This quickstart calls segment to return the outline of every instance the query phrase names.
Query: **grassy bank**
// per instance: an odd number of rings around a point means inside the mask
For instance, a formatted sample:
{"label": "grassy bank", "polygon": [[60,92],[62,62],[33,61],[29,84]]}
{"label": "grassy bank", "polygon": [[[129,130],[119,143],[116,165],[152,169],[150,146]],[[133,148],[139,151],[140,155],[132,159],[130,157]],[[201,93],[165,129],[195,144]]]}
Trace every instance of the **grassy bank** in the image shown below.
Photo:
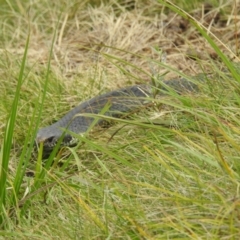
{"label": "grassy bank", "polygon": [[[0,239],[238,239],[240,235],[239,226],[239,176],[240,172],[239,155],[239,78],[237,60],[238,47],[239,7],[233,0],[220,4],[213,1],[208,5],[195,0],[188,4],[174,1],[177,7],[172,3],[159,1],[122,1],[78,1],[51,3],[47,1],[24,3],[20,1],[2,2],[0,12],[0,80],[1,142]],[[199,84],[200,90],[197,94],[178,95],[173,92],[162,98],[156,99],[153,106],[131,115],[128,119],[111,119],[115,123],[107,128],[93,128],[89,134],[80,137],[81,142],[76,148],[63,150],[55,158],[51,157],[43,164],[40,156],[32,155],[33,143],[37,129],[48,125],[56,121],[79,102],[102,93],[125,86],[184,76],[193,76],[203,72],[209,75],[206,81]],[[188,16],[185,10],[193,17]]]}

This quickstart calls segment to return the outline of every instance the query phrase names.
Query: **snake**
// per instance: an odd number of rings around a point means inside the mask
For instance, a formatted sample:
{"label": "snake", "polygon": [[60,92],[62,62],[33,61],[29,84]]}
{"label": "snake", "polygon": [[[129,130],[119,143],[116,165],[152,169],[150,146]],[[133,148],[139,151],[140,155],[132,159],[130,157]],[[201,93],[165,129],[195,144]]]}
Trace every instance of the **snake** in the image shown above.
{"label": "snake", "polygon": [[97,115],[102,114],[106,116],[116,117],[118,118],[125,114],[139,109],[153,100],[157,92],[158,98],[164,96],[169,91],[174,91],[178,94],[182,94],[188,92],[195,92],[199,90],[199,84],[194,79],[200,80],[204,77],[193,77],[194,81],[183,77],[162,81],[160,85],[157,89],[159,91],[154,91],[154,84],[140,84],[117,89],[92,98],[81,103],[68,112],[56,122],[48,126],[38,129],[35,142],[38,147],[41,142],[43,145],[43,155],[45,159],[50,155],[59,140],[61,139],[60,147],[68,146],[69,147],[73,147],[77,145],[78,141],[76,134],[82,134],[86,133],[92,124],[99,125],[103,124],[106,120],[103,118],[97,118],[92,115]]}

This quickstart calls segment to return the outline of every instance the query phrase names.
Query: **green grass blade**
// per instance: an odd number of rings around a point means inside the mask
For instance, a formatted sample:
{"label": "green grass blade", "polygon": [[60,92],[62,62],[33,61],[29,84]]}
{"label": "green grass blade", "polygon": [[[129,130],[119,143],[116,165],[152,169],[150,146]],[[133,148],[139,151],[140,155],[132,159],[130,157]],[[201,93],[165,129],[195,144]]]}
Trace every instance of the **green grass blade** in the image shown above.
{"label": "green grass blade", "polygon": [[7,180],[8,166],[10,157],[10,153],[12,146],[12,144],[14,129],[17,113],[19,99],[20,97],[21,88],[24,78],[24,72],[27,56],[29,41],[30,37],[29,34],[26,42],[25,49],[21,65],[15,94],[10,113],[6,124],[6,128],[4,136],[3,149],[3,151],[1,164],[0,187],[1,185],[0,192],[0,224],[2,224],[4,220],[3,215],[4,209],[6,202],[6,196]]}

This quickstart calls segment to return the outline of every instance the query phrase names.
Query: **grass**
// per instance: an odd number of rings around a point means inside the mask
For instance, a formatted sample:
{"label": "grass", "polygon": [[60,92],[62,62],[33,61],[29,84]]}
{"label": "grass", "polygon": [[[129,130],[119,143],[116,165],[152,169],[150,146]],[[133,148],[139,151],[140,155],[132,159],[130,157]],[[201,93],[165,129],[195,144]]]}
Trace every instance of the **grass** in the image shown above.
{"label": "grass", "polygon": [[[231,46],[237,54],[237,16],[240,7],[233,1],[227,1],[223,4],[205,11],[206,6],[199,1],[193,1],[188,5],[176,0],[177,8],[169,1],[139,1],[134,4],[130,1],[95,1],[67,2],[61,1],[57,4],[46,1],[28,3],[7,1],[1,4],[0,51],[0,74],[1,78],[0,97],[1,139],[0,239],[238,239],[240,234],[239,227],[239,176],[240,172],[239,155],[239,68],[233,62],[233,55],[226,46]],[[133,84],[173,77],[195,75],[202,72],[213,73],[197,94],[188,94],[180,96],[173,92],[163,98],[156,99],[154,106],[131,115],[129,119],[109,119],[115,123],[108,128],[93,128],[88,135],[79,136],[80,144],[75,148],[62,150],[56,157],[52,155],[43,165],[41,156],[32,156],[32,146],[36,130],[57,120],[79,102],[107,91]],[[189,49],[195,51],[198,58],[185,56]],[[185,10],[193,16],[189,23]],[[206,34],[206,29],[216,36],[221,42],[211,35]],[[226,73],[224,68],[229,68],[230,74]]]}

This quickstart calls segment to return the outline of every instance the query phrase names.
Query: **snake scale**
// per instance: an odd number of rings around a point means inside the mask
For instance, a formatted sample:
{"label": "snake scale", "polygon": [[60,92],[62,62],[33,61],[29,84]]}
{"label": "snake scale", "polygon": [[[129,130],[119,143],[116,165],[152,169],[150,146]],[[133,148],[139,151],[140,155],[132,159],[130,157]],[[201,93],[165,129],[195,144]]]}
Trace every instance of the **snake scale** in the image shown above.
{"label": "snake scale", "polygon": [[[150,100],[154,98],[153,87],[151,84],[144,84],[140,85],[135,85],[115,90],[93,98],[81,103],[70,111],[58,121],[49,126],[39,129],[35,141],[37,145],[41,142],[43,142],[43,154],[46,158],[50,154],[60,138],[63,135],[61,146],[75,146],[78,140],[72,136],[69,132],[73,132],[77,134],[81,134],[86,132],[94,121],[94,117],[84,116],[85,113],[95,114],[99,114],[106,105],[108,106],[107,111],[103,114],[107,116],[118,117],[125,113],[133,111],[141,108],[141,106],[148,104]],[[185,78],[178,78],[180,79],[175,79],[163,81],[157,95],[161,96],[165,95],[167,90],[172,89],[178,93],[181,94],[185,92],[194,92],[198,90],[198,84]],[[99,125],[104,122],[104,119],[98,119],[96,125]],[[68,130],[68,133],[64,132],[64,128]],[[197,76],[194,78],[200,80]]]}

